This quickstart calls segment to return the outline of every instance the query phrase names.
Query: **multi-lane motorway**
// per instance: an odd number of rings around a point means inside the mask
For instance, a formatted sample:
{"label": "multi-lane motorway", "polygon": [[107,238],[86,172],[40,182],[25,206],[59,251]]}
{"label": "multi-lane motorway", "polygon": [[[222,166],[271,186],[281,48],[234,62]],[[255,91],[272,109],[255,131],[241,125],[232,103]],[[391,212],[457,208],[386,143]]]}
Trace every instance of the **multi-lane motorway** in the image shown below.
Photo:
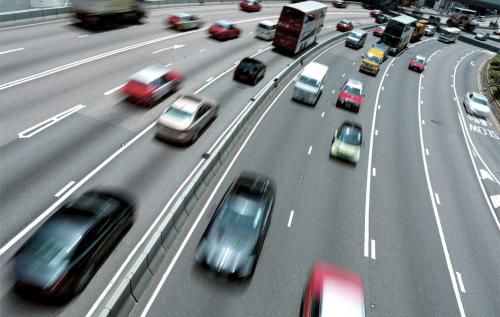
{"label": "multi-lane motorway", "polygon": [[[398,57],[387,60],[376,78],[357,72],[364,49],[351,50],[340,40],[322,50],[316,61],[330,66],[323,94],[315,108],[291,101],[293,78],[279,86],[280,92],[257,115],[257,120],[207,190],[206,200],[191,214],[155,277],[131,316],[298,316],[302,292],[312,262],[323,259],[360,273],[364,283],[366,316],[500,316],[500,253],[498,249],[500,208],[494,200],[500,193],[500,127],[494,119],[480,120],[466,114],[461,104],[465,91],[478,91],[477,70],[492,54],[466,43],[443,44],[434,38],[425,38]],[[95,33],[76,27],[68,20],[39,25],[0,29],[2,40],[0,58],[2,73],[0,85],[0,204],[2,217],[0,235],[1,316],[90,316],[98,312],[111,280],[117,278],[131,255],[140,250],[156,218],[165,211],[198,164],[202,154],[215,146],[249,100],[292,60],[273,51],[270,43],[253,38],[256,22],[278,17],[282,5],[266,5],[260,13],[246,14],[233,5],[162,9],[151,12],[146,24]],[[136,222],[81,295],[64,306],[43,305],[19,297],[12,289],[11,257],[23,242],[66,198],[97,186],[125,188],[139,201]],[[242,283],[228,283],[209,277],[194,264],[194,250],[216,206],[230,182],[243,170],[253,170],[272,176],[278,188],[271,225],[253,279]],[[193,146],[176,147],[154,139],[154,122],[171,98],[150,110],[125,103],[117,92],[129,75],[151,64],[162,64],[183,72],[187,78],[180,92],[202,94],[217,100],[221,106],[218,117]],[[205,30],[179,33],[165,28],[164,18],[177,10],[200,14],[207,23],[228,17],[243,29],[242,37],[222,43],[208,38]],[[332,136],[342,121],[352,119],[362,124],[364,137],[360,162],[354,166],[328,158]],[[232,81],[232,69],[237,61],[252,54],[268,66],[266,77],[255,88]],[[348,77],[364,81],[366,98],[358,115],[335,107],[339,87]],[[366,10],[353,5],[344,10],[329,8],[319,42],[338,34],[334,24],[347,16],[358,25],[373,23]],[[431,58],[423,75],[407,70],[409,59],[417,53]],[[370,35],[365,48],[377,40]]]}

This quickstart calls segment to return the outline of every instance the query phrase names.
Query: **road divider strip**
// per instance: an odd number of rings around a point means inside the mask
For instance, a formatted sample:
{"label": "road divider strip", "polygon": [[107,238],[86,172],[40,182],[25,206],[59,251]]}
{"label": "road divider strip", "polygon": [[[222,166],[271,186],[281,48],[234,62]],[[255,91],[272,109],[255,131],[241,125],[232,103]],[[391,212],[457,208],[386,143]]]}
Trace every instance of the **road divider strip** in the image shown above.
{"label": "road divider strip", "polygon": [[[317,58],[334,46],[340,44],[347,34],[339,34],[307,51],[289,64],[264,87],[249,103],[235,123],[223,137],[221,142],[214,147],[212,152],[207,154],[202,166],[195,174],[171,207],[166,217],[155,231],[144,249],[128,271],[118,283],[118,286],[99,310],[97,316],[102,317],[128,315],[141,299],[147,285],[158,272],[160,264],[188,217],[194,210],[196,205],[202,198],[204,192],[234,150],[236,143],[245,136],[252,116],[276,89],[281,84],[287,79],[292,71],[298,71],[301,66],[301,60],[311,57],[322,49],[327,48]],[[165,281],[188,239],[207,207],[207,202],[202,210],[167,270],[163,275],[160,285]],[[260,118],[243,144],[245,144],[258,125],[277,99],[275,99]],[[145,315],[159,291],[161,285],[155,291],[142,314]],[[243,148],[243,145],[230,164],[230,167]],[[229,167],[218,183],[217,188],[229,170]],[[362,27],[366,29],[373,29],[375,25]],[[86,316],[90,316],[99,309],[95,308],[93,312]],[[331,43],[341,41],[332,46]],[[212,80],[208,85],[220,76]],[[215,190],[211,196],[215,195]]]}

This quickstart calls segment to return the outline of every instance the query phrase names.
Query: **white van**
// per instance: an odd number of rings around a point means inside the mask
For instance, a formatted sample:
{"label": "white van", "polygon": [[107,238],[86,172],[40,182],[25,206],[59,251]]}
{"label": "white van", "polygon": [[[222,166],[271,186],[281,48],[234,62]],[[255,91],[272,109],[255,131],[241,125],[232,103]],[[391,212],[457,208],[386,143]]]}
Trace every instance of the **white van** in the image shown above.
{"label": "white van", "polygon": [[328,69],[328,66],[316,62],[312,62],[307,65],[299,75],[295,83],[293,94],[293,99],[298,101],[312,105],[315,105],[320,96],[322,91],[324,87],[324,83]]}
{"label": "white van", "polygon": [[255,33],[255,37],[266,40],[273,40],[275,35],[277,24],[277,23],[278,22],[265,20],[258,23],[256,29]]}

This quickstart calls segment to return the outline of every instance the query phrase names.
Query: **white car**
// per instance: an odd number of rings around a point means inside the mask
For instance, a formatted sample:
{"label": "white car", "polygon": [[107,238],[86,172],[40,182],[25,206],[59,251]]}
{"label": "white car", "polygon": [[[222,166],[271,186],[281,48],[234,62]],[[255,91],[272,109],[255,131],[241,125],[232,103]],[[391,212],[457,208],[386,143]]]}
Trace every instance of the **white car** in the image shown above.
{"label": "white car", "polygon": [[491,112],[490,106],[488,100],[484,95],[474,92],[467,92],[464,98],[464,102],[463,102],[466,112],[480,117],[486,118],[490,116]]}
{"label": "white car", "polygon": [[217,117],[219,106],[216,101],[197,95],[182,95],[176,100],[162,113],[157,122],[157,137],[163,139],[177,143],[183,144],[194,143],[207,125]]}

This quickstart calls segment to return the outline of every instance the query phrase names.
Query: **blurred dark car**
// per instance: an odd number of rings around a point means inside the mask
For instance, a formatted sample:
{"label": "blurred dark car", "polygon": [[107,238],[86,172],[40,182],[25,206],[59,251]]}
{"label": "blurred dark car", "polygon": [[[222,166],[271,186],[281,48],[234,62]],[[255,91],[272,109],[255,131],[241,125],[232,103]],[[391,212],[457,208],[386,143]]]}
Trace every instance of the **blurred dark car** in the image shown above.
{"label": "blurred dark car", "polygon": [[422,19],[424,15],[422,11],[417,10],[413,10],[410,15],[411,16],[417,19],[418,21],[418,19]]}
{"label": "blurred dark car", "polygon": [[348,2],[344,0],[332,0],[332,5],[337,8],[347,8],[348,4]]}
{"label": "blurred dark car", "polygon": [[275,196],[275,187],[272,180],[266,176],[245,172],[240,175],[232,184],[224,195],[199,243],[196,253],[195,258],[198,263],[209,268],[212,272],[229,277],[248,278],[253,275],[270,223]]}
{"label": "blurred dark car", "polygon": [[50,298],[66,301],[83,291],[100,266],[113,250],[124,235],[132,225],[134,220],[134,207],[132,202],[123,195],[115,193],[96,191],[90,191],[63,206],[44,223],[19,250],[14,259],[14,270],[16,278],[16,290],[29,297]]}
{"label": "blurred dark car", "polygon": [[235,70],[233,78],[235,80],[253,85],[255,85],[264,77],[266,69],[266,65],[258,60],[251,58],[246,57],[238,65]]}
{"label": "blurred dark car", "polygon": [[375,22],[378,23],[385,23],[389,21],[389,17],[383,14],[380,14],[375,17]]}
{"label": "blurred dark car", "polygon": [[362,280],[358,274],[336,266],[326,263],[314,263],[305,289],[301,306],[300,317],[322,317],[331,316],[354,317],[365,317],[364,300],[364,296]]}

